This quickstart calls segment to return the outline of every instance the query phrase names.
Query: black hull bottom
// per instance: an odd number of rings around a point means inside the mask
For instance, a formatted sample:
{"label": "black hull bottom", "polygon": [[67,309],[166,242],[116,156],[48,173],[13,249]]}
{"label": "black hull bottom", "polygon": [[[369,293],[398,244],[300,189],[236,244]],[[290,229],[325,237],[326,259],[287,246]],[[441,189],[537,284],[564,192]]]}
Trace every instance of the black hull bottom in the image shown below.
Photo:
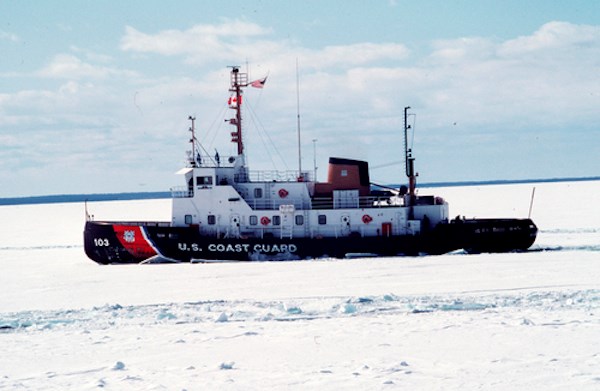
{"label": "black hull bottom", "polygon": [[519,251],[528,249],[534,243],[537,233],[537,226],[529,219],[470,219],[441,224],[426,232],[416,235],[361,237],[362,236],[299,238],[220,238],[201,236],[197,227],[171,227],[165,223],[144,223],[86,222],[84,234],[84,245],[87,256],[94,261],[102,264],[147,262],[157,259],[164,261],[187,262],[250,261],[266,261],[310,259],[327,257],[340,258],[352,256],[389,256],[430,254],[437,255],[463,249],[470,253]]}

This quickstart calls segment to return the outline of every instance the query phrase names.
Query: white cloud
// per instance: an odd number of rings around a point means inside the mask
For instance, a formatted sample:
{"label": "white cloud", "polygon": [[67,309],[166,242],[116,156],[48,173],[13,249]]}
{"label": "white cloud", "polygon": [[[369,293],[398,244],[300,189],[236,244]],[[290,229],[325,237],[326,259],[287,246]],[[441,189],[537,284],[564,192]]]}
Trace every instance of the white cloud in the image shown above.
{"label": "white cloud", "polygon": [[[556,21],[545,24],[533,34],[529,36],[523,36],[503,43],[499,49],[499,53],[503,55],[512,55],[527,54],[538,51],[557,51],[576,49],[583,49],[587,46],[595,47],[597,50],[600,46],[600,26],[577,25],[565,22],[559,22]],[[560,55],[560,52],[555,53]]]}
{"label": "white cloud", "polygon": [[530,35],[502,42],[484,38],[463,38],[455,40],[433,42],[433,51],[421,68],[430,75],[432,83],[424,87],[429,93],[430,108],[441,112],[443,105],[453,113],[480,125],[491,126],[504,123],[506,127],[537,127],[554,126],[583,120],[583,116],[589,121],[597,120],[598,113],[593,114],[594,108],[600,104],[597,92],[600,88],[600,80],[597,76],[597,60],[600,56],[600,27],[551,22],[544,25]]}
{"label": "white cloud", "polygon": [[75,53],[84,55],[87,60],[100,63],[109,63],[114,61],[114,57],[104,54],[95,52],[91,50],[86,48],[82,48],[74,45],[70,45],[70,50]]}
{"label": "white cloud", "polygon": [[172,55],[209,53],[234,47],[241,39],[263,36],[268,34],[272,31],[253,23],[236,20],[228,20],[218,25],[197,25],[187,30],[165,30],[155,34],[146,34],[130,26],[126,27],[125,36],[121,39],[121,50],[145,53],[153,53],[165,55]]}
{"label": "white cloud", "polygon": [[126,76],[131,77],[136,76],[136,72],[107,67],[94,65],[83,61],[76,56],[69,54],[56,54],[47,65],[37,72],[37,75],[41,77],[58,78],[75,79],[92,78],[92,79],[112,77],[113,76]]}
{"label": "white cloud", "polygon": [[0,40],[6,40],[12,42],[18,42],[21,40],[20,39],[16,34],[7,32],[2,30],[0,30]]}
{"label": "white cloud", "polygon": [[285,40],[269,40],[265,38],[273,32],[256,24],[237,20],[230,20],[218,25],[197,25],[187,30],[166,30],[153,34],[143,33],[130,26],[126,27],[125,35],[121,41],[121,50],[142,53],[151,53],[169,56],[184,55],[188,64],[198,64],[235,59],[251,59],[262,60],[267,59],[267,63],[272,64],[270,69],[277,68],[277,62],[281,62],[284,58],[291,59],[302,56],[303,66],[322,69],[335,66],[347,67],[383,60],[405,60],[410,52],[404,45],[396,43],[386,43],[382,44],[364,43],[330,46],[317,50],[306,49],[296,43]]}
{"label": "white cloud", "polygon": [[495,43],[489,39],[477,37],[465,37],[452,40],[438,40],[433,42],[433,51],[429,59],[436,61],[442,65],[450,65],[464,61],[473,61],[484,60],[494,55],[495,47]]}
{"label": "white cloud", "polygon": [[359,43],[357,44],[331,46],[327,46],[323,50],[315,51],[312,57],[312,61],[316,64],[318,69],[325,69],[330,66],[337,65],[344,65],[347,67],[371,63],[379,61],[385,61],[390,60],[394,61],[405,60],[409,55],[409,51],[403,44],[389,43],[383,43],[379,44],[371,43]]}

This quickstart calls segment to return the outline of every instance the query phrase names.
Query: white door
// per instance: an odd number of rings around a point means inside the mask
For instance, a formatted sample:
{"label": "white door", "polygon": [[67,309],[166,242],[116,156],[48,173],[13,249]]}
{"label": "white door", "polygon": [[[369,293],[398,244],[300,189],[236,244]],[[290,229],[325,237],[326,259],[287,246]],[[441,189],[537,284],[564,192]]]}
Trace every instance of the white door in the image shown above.
{"label": "white door", "polygon": [[406,213],[397,213],[396,216],[396,224],[392,225],[395,229],[395,233],[399,235],[403,235],[407,233],[407,224]]}
{"label": "white door", "polygon": [[348,214],[344,214],[341,216],[340,225],[341,223],[340,230],[341,236],[349,236],[351,231],[351,225],[350,227],[351,222],[350,217]]}
{"label": "white door", "polygon": [[239,215],[235,214],[232,214],[230,218],[230,225],[229,232],[228,232],[230,237],[239,237],[240,235],[240,230],[241,220]]}

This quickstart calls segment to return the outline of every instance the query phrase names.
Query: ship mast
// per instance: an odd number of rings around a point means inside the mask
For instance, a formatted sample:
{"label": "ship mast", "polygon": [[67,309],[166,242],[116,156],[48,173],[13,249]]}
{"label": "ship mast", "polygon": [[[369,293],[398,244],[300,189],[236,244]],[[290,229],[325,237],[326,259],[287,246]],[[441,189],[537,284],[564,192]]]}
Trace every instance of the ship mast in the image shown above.
{"label": "ship mast", "polygon": [[190,115],[188,118],[191,122],[191,128],[190,126],[189,130],[191,133],[190,144],[191,142],[191,150],[189,157],[189,162],[191,166],[192,167],[196,167],[197,165],[196,144],[195,146],[196,139],[195,134],[195,122],[196,118]]}
{"label": "ship mast", "polygon": [[412,149],[408,147],[408,130],[411,129],[411,125],[408,124],[408,111],[411,107],[408,106],[404,108],[404,136],[405,158],[405,167],[406,175],[409,180],[409,189],[410,203],[412,204],[414,200],[415,195],[416,183],[416,175],[414,169],[414,161],[415,159],[412,155]]}
{"label": "ship mast", "polygon": [[235,95],[229,98],[229,107],[235,110],[235,118],[230,119],[229,122],[236,127],[236,131],[231,132],[231,141],[237,144],[237,155],[243,155],[244,151],[242,132],[242,118],[241,114],[242,96],[242,88],[248,86],[248,78],[247,73],[240,73],[238,66],[232,66],[231,77],[231,88],[228,90]]}

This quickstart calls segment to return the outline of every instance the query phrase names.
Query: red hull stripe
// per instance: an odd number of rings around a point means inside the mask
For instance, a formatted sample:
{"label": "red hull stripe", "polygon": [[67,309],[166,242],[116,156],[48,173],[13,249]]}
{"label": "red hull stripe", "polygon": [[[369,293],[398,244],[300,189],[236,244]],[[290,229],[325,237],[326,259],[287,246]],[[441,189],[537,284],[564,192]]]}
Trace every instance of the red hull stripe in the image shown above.
{"label": "red hull stripe", "polygon": [[120,225],[113,225],[114,232],[122,246],[133,256],[140,259],[146,259],[155,255],[157,253],[148,241],[143,233],[140,226]]}

